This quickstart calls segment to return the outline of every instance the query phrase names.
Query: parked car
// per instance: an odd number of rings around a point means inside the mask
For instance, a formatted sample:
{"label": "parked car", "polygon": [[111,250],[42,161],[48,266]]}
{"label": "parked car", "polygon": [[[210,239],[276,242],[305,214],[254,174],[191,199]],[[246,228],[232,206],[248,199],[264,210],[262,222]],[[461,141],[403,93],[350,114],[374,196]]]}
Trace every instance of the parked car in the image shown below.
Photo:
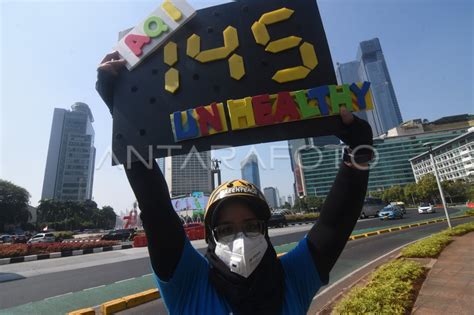
{"label": "parked car", "polygon": [[391,205],[398,206],[400,208],[401,208],[403,214],[407,214],[406,213],[405,203],[403,202],[397,201],[399,202],[391,202]]}
{"label": "parked car", "polygon": [[1,235],[0,238],[0,243],[12,243],[13,241],[13,237],[11,235],[5,234],[6,235]]}
{"label": "parked car", "polygon": [[183,225],[186,234],[190,241],[191,240],[204,239],[205,235],[205,228],[203,223],[197,223],[199,222],[195,223],[188,223]]}
{"label": "parked car", "polygon": [[14,243],[26,243],[28,241],[28,237],[25,235],[15,235],[14,238]]}
{"label": "parked car", "polygon": [[39,233],[35,235],[27,241],[28,244],[41,243],[51,243],[56,241],[56,238],[54,234],[52,233]]}
{"label": "parked car", "polygon": [[272,214],[268,222],[268,227],[282,227],[287,226],[287,223],[286,218],[284,214]]}
{"label": "parked car", "polygon": [[419,214],[428,213],[435,213],[436,211],[433,206],[429,203],[421,203],[418,208],[418,212]]}
{"label": "parked car", "polygon": [[379,213],[379,211],[383,209],[386,205],[386,204],[382,199],[367,197],[364,201],[363,207],[361,213],[360,218],[366,218],[372,216],[377,217]]}
{"label": "parked car", "polygon": [[390,219],[402,219],[403,217],[403,213],[401,208],[397,206],[392,205],[388,205],[390,206],[387,206],[380,211],[378,215],[381,220]]}
{"label": "parked car", "polygon": [[114,240],[125,241],[133,239],[134,233],[135,235],[135,230],[133,229],[117,229],[119,230],[114,230],[110,231],[106,234],[101,237],[101,240]]}

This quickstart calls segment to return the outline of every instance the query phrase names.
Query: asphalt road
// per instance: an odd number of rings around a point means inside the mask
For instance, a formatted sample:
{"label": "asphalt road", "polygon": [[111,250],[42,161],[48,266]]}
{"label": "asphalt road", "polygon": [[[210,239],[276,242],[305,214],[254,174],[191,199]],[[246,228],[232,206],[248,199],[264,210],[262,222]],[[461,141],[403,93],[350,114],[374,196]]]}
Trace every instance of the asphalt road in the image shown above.
{"label": "asphalt road", "polygon": [[[146,277],[150,272],[149,261],[144,250],[140,252],[139,258],[132,256],[120,262],[114,262],[113,256],[102,263],[87,267],[68,270],[68,262],[79,259],[94,261],[98,254],[64,258],[45,261],[22,263],[14,266],[18,272],[8,272],[12,269],[10,265],[0,266],[0,309],[29,305],[37,308],[37,304],[31,302],[48,300],[51,307],[59,303],[59,299],[51,298],[62,295],[66,296],[78,292],[89,291],[91,296],[84,296],[85,302],[92,301],[97,294],[103,286],[113,292],[118,291],[123,287],[132,288],[136,286],[137,292],[144,288],[148,288],[154,283],[150,277],[140,282],[126,282],[135,278]],[[389,250],[413,239],[418,238],[445,227],[445,224],[437,224],[415,229],[408,230],[403,233],[392,233],[361,240],[349,242],[332,275],[332,281],[337,280],[349,270],[354,269]],[[359,231],[393,225],[398,225],[441,216],[441,213],[421,215],[410,209],[404,219],[393,221],[381,221],[377,219],[371,219],[359,220],[354,230]],[[307,225],[270,230],[272,243],[276,246],[298,241],[305,235],[311,226]],[[61,262],[61,266],[50,270],[66,269],[58,272],[38,271],[38,264],[46,264],[55,265]],[[198,247],[202,247],[199,251],[204,252],[204,245],[201,241]],[[451,213],[458,212],[452,208]],[[114,254],[109,252],[109,256]],[[11,314],[16,312],[7,312]]]}

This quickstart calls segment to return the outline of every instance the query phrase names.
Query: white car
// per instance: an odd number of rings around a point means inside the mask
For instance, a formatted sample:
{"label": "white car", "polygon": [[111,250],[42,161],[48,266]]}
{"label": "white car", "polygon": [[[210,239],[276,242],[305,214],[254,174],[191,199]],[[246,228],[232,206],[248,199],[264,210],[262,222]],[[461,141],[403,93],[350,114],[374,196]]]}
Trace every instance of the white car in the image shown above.
{"label": "white car", "polygon": [[418,212],[419,214],[428,213],[432,213],[436,212],[433,206],[434,205],[432,205],[428,203],[421,203],[418,208]]}
{"label": "white car", "polygon": [[27,243],[29,244],[38,243],[51,243],[56,241],[56,238],[53,233],[39,233],[35,235],[30,239],[29,239]]}

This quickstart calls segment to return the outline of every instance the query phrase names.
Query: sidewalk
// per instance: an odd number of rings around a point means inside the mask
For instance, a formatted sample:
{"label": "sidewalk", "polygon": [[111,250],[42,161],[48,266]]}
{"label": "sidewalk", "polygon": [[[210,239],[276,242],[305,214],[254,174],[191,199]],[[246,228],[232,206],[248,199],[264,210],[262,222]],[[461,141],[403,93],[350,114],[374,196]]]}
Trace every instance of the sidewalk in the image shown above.
{"label": "sidewalk", "polygon": [[441,254],[437,261],[429,273],[422,287],[414,306],[412,314],[420,315],[429,314],[472,314],[474,309],[474,231],[461,237],[456,238]]}

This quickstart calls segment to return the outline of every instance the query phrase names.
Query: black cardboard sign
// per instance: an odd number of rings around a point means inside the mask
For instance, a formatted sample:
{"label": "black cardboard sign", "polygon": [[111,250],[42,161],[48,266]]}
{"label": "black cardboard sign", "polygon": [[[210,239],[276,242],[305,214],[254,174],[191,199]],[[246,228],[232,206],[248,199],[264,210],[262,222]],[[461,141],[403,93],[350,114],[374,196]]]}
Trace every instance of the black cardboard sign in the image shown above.
{"label": "black cardboard sign", "polygon": [[[335,114],[333,107],[327,115],[321,114],[314,119],[296,119],[284,117],[270,125],[261,124],[258,128],[244,128],[233,130],[226,102],[248,97],[297,91],[336,84],[335,74],[326,38],[316,2],[312,0],[239,0],[234,2],[199,10],[190,21],[172,35],[169,40],[132,71],[123,71],[119,76],[114,92],[113,133],[113,151],[118,163],[126,163],[127,157],[136,160],[138,154],[146,158],[189,153],[194,146],[198,151],[206,151],[219,146],[236,146],[305,137],[333,134],[340,129],[340,119]],[[173,131],[173,114],[213,103],[224,103],[226,132],[212,134],[213,126],[208,127],[211,131],[209,136],[200,135],[187,139],[177,139]],[[296,67],[306,67],[306,78],[279,83],[273,78],[279,70],[290,69],[283,77],[290,78],[296,74],[290,70]],[[304,60],[304,54],[311,57],[311,51],[303,53],[301,48],[305,42],[313,47],[318,61]],[[183,130],[190,129],[186,125],[192,117],[183,121]],[[233,61],[234,73],[229,69]],[[169,82],[165,89],[165,76]],[[239,38],[236,46],[235,33]],[[200,39],[196,45],[196,34]],[[242,75],[242,61],[245,71]],[[164,50],[168,53],[164,59]],[[205,62],[213,58],[218,60]]]}

